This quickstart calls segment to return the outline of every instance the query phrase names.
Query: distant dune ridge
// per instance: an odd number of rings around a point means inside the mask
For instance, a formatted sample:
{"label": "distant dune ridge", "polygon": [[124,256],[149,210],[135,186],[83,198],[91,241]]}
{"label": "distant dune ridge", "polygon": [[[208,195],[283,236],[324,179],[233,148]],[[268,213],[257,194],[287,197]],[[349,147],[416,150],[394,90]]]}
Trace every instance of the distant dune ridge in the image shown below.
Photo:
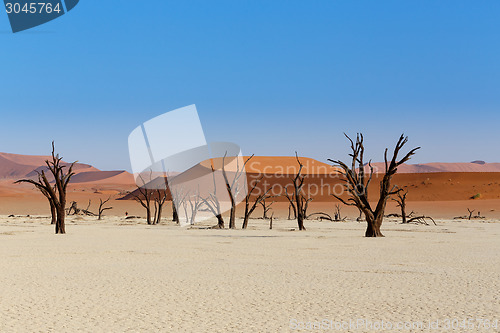
{"label": "distant dune ridge", "polygon": [[[500,163],[486,163],[482,161],[475,161],[470,163],[433,163],[406,165],[401,166],[394,180],[394,184],[411,188],[409,200],[416,201],[449,200],[466,200],[480,192],[482,199],[500,199]],[[249,183],[264,175],[268,186],[276,185],[277,189],[287,186],[298,170],[298,164],[295,156],[254,156],[247,165],[246,170]],[[118,191],[124,190],[128,191],[132,189],[132,194],[124,195],[121,199],[132,199],[134,195],[133,189],[135,183],[132,175],[125,171],[102,171],[88,164],[77,163],[74,167],[76,174],[71,181],[75,189],[91,186],[96,190],[111,185]],[[0,179],[3,187],[8,186],[8,190],[4,194],[23,192],[27,190],[32,191],[31,187],[14,186],[10,185],[17,179],[29,177],[36,177],[36,171],[42,170],[48,156],[30,156],[4,153],[0,153]],[[305,165],[302,171],[306,178],[306,184],[320,190],[318,193],[310,192],[316,201],[331,201],[331,189],[340,188],[341,184],[336,167],[310,158],[300,157],[301,162]],[[192,167],[196,169],[210,171],[210,164],[206,161]],[[383,172],[385,163],[373,163],[374,169]],[[377,193],[378,182],[374,182],[372,186],[372,193]],[[221,161],[214,160],[215,167],[220,168]],[[276,198],[278,202],[285,198]],[[279,195],[284,193],[274,193]]]}
{"label": "distant dune ridge", "polygon": [[[7,180],[16,180],[22,178],[27,178],[36,177],[38,172],[46,168],[45,161],[51,157],[47,156],[34,156],[5,153],[0,153],[0,179]],[[99,183],[124,184],[132,184],[134,181],[132,175],[125,171],[102,171],[88,164],[76,163],[74,169],[75,175],[72,180],[72,184],[83,183]],[[65,165],[70,165],[66,161]]]}
{"label": "distant dune ridge", "polygon": [[[468,163],[436,163],[414,164],[404,164],[398,168],[398,173],[423,173],[446,172],[500,172],[500,163],[487,163],[483,161],[475,161]],[[372,163],[373,167],[383,172],[384,168],[384,163]]]}

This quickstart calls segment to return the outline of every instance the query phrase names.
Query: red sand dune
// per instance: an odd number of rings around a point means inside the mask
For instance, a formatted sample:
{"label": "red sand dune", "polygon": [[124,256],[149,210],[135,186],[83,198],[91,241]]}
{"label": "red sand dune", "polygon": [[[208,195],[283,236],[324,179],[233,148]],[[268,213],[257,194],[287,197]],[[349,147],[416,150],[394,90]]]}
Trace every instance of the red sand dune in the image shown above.
{"label": "red sand dune", "polygon": [[[477,200],[490,199],[500,199],[500,172],[447,172],[430,171],[422,173],[410,173],[400,172],[393,177],[393,184],[402,187],[407,187],[409,190],[408,201],[441,201],[468,200],[477,195]],[[264,176],[262,181],[257,188],[256,193],[262,192],[272,187],[271,194],[281,196],[285,194],[284,188],[288,188],[290,194],[292,187],[291,180],[299,168],[295,157],[254,157],[247,166],[247,173],[249,186],[253,185],[256,180]],[[333,200],[332,193],[342,194],[342,185],[341,176],[336,172],[336,168],[309,158],[300,158],[304,165],[303,173],[306,177],[304,190],[312,196],[315,202],[328,202]],[[430,163],[429,165],[446,170],[460,170],[464,168],[462,164],[467,165],[476,163],[451,164],[447,163]],[[375,199],[379,191],[379,184],[381,180],[382,174],[375,174],[370,188],[371,200]],[[204,162],[190,170],[208,171],[209,162]],[[275,197],[274,201],[286,201],[285,197]],[[134,198],[132,194],[123,199],[129,199]],[[476,164],[480,167],[484,167],[485,165]],[[181,175],[176,179],[182,179]],[[474,166],[468,169],[473,170]]]}

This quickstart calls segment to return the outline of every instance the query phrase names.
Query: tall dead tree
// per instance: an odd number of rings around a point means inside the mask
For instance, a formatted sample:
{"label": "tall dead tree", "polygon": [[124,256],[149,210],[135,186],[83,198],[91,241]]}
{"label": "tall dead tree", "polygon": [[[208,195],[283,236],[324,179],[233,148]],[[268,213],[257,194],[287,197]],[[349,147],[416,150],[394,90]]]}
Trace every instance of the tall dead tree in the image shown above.
{"label": "tall dead tree", "polygon": [[298,171],[294,178],[292,178],[292,184],[294,188],[293,197],[295,199],[295,203],[296,213],[299,230],[306,230],[304,225],[304,221],[306,217],[307,209],[308,204],[310,200],[305,197],[303,191],[304,182],[305,178],[302,174],[303,165],[298,157],[297,152],[296,153],[296,159],[299,165]]}
{"label": "tall dead tree", "polygon": [[100,200],[100,202],[98,210],[98,220],[101,220],[103,215],[104,211],[113,209],[113,207],[106,207],[106,204],[111,200],[111,196],[107,199],[103,201],[101,197]]}
{"label": "tall dead tree", "polygon": [[251,202],[251,198],[253,194],[259,183],[260,183],[264,176],[262,176],[257,180],[255,181],[248,192],[246,197],[245,200],[245,209],[243,222],[242,227],[242,229],[246,229],[248,225],[248,223],[252,213],[254,212],[258,204],[265,199],[271,188],[270,188],[266,191],[257,195],[252,204]]}
{"label": "tall dead tree", "polygon": [[236,207],[237,209],[236,197],[242,189],[239,186],[239,180],[245,172],[245,167],[249,161],[253,158],[254,154],[245,160],[243,164],[240,168],[238,155],[235,157],[236,163],[236,170],[230,180],[228,176],[225,166],[225,160],[227,156],[227,151],[222,160],[222,173],[226,186],[231,205],[230,214],[229,229],[236,229]]}
{"label": "tall dead tree", "polygon": [[389,198],[402,190],[395,186],[391,187],[391,180],[400,165],[408,161],[420,147],[414,148],[402,158],[398,160],[398,156],[401,150],[409,139],[403,135],[401,135],[394,149],[391,160],[388,160],[388,149],[385,150],[384,158],[385,164],[385,173],[380,183],[380,192],[378,201],[374,210],[369,203],[368,190],[374,171],[370,161],[368,164],[370,171],[368,177],[365,173],[363,135],[358,133],[355,144],[350,137],[344,134],[351,144],[351,164],[349,165],[339,160],[334,160],[330,159],[328,160],[343,169],[340,172],[344,178],[345,186],[349,198],[345,200],[338,196],[334,195],[338,200],[347,205],[355,206],[362,210],[365,216],[367,222],[366,237],[384,237],[380,230],[383,221],[385,208]]}
{"label": "tall dead tree", "polygon": [[38,180],[28,179],[22,179],[17,181],[16,183],[29,183],[35,186],[48,199],[51,204],[52,221],[55,221],[55,234],[65,234],[65,227],[67,187],[71,179],[74,174],[73,169],[75,162],[69,165],[69,167],[62,162],[62,157],[55,153],[55,145],[52,141],[52,150],[51,159],[45,161],[46,166],[51,175],[54,179],[54,185],[52,185],[46,175],[45,170],[37,171],[38,176]]}

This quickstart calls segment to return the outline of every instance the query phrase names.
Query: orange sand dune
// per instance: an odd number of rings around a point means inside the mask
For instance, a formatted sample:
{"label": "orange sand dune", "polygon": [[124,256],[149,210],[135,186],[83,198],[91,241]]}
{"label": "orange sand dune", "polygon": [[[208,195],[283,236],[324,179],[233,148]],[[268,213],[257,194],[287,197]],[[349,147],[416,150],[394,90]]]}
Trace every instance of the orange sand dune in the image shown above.
{"label": "orange sand dune", "polygon": [[[297,172],[299,167],[296,157],[292,156],[253,156],[246,166],[246,172],[251,173],[274,174],[292,174]],[[337,169],[334,167],[311,158],[303,157],[298,157],[304,166],[302,170],[302,174],[325,174],[336,173]],[[213,162],[216,169],[220,169],[222,165],[222,158],[217,158],[202,162],[201,165],[207,168],[210,168],[210,163]],[[229,157],[225,164],[229,164],[228,171],[235,167],[235,162],[231,162]],[[240,158],[240,162],[246,161],[249,157],[248,156]]]}

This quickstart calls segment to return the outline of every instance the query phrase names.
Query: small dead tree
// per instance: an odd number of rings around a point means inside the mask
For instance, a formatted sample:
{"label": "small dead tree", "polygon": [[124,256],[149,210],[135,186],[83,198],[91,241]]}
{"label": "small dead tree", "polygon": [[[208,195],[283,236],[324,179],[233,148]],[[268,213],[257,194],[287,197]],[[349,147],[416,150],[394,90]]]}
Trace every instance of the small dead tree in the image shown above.
{"label": "small dead tree", "polygon": [[271,188],[264,192],[259,194],[251,204],[251,199],[252,195],[260,182],[261,182],[264,176],[262,176],[262,177],[255,181],[248,192],[246,197],[245,200],[245,209],[243,222],[242,227],[242,229],[246,229],[248,225],[249,220],[252,214],[255,210],[258,204],[260,204],[263,199],[264,201],[266,197]]}
{"label": "small dead tree", "polygon": [[72,201],[70,207],[67,211],[67,214],[70,215],[77,215],[80,211],[80,210],[76,201]]}
{"label": "small dead tree", "polygon": [[267,200],[272,198],[275,196],[270,196],[266,195],[260,200],[259,204],[261,205],[263,212],[262,219],[269,219],[268,213],[272,210],[271,206],[276,202],[274,201],[268,202]]}
{"label": "small dead tree", "polygon": [[294,190],[293,195],[294,200],[295,198],[295,203],[296,213],[299,230],[306,230],[304,225],[304,221],[306,217],[308,203],[309,203],[310,199],[306,199],[303,192],[303,188],[304,184],[305,176],[302,175],[303,165],[298,157],[297,152],[296,153],[296,160],[299,165],[299,169],[295,177],[291,179]]}
{"label": "small dead tree", "polygon": [[479,213],[478,211],[476,215],[473,215],[475,211],[476,210],[472,210],[468,208],[467,208],[469,215],[454,217],[454,219],[466,219],[470,220],[475,219],[483,219],[485,218],[483,215],[482,217],[480,211]]}
{"label": "small dead tree", "polygon": [[408,217],[406,213],[406,200],[408,192],[407,189],[402,189],[396,194],[396,198],[391,199],[397,203],[397,207],[400,207],[401,212],[402,222],[403,224],[407,223],[407,217]]}
{"label": "small dead tree", "polygon": [[469,213],[468,220],[471,220],[474,212],[476,210],[470,210],[468,207],[467,209]]}
{"label": "small dead tree", "polygon": [[92,216],[97,216],[89,210],[91,205],[91,201],[90,199],[88,205],[86,209],[79,209],[76,201],[72,201],[69,209],[66,209],[67,213],[67,215],[81,215]]}
{"label": "small dead tree", "polygon": [[434,225],[437,225],[435,221],[432,217],[421,215],[423,216],[418,216],[409,218],[407,222],[408,224],[412,223],[429,225],[430,224],[426,221],[427,219],[433,222]]}
{"label": "small dead tree", "polygon": [[200,194],[196,194],[189,198],[190,212],[190,225],[194,225],[196,221],[196,217],[198,212],[202,206],[203,202],[200,198]]}
{"label": "small dead tree", "polygon": [[346,217],[342,218],[341,213],[341,206],[338,204],[335,205],[334,216],[334,221],[336,222],[345,221]]}
{"label": "small dead tree", "polygon": [[400,165],[408,161],[420,147],[414,148],[402,158],[398,160],[398,156],[401,150],[409,139],[403,135],[401,135],[394,149],[392,159],[388,161],[388,149],[385,150],[384,158],[385,162],[385,173],[380,184],[380,196],[374,210],[369,203],[368,190],[374,171],[370,161],[368,164],[370,171],[368,177],[365,172],[364,155],[363,135],[358,133],[355,144],[349,136],[344,134],[351,144],[351,164],[349,165],[339,160],[328,159],[342,169],[341,174],[344,178],[345,185],[344,187],[350,197],[347,201],[338,196],[334,195],[338,200],[347,205],[355,206],[362,210],[365,216],[367,222],[366,237],[384,237],[380,230],[383,220],[387,201],[391,196],[396,194],[402,190],[395,187],[391,187],[391,180]]}
{"label": "small dead tree", "polygon": [[112,207],[106,207],[106,204],[111,200],[111,196],[107,199],[103,201],[101,197],[100,200],[100,202],[98,210],[98,220],[101,220],[104,212],[107,210],[110,210],[114,208]]}
{"label": "small dead tree", "polygon": [[[47,167],[50,174],[54,179],[54,185],[49,181],[44,169],[40,172],[37,171],[38,176],[38,180],[28,179],[22,179],[17,181],[16,183],[29,183],[33,185],[42,192],[43,195],[50,199],[51,205],[52,220],[54,220],[54,212],[55,214],[55,234],[65,234],[66,201],[67,193],[67,187],[71,179],[74,174],[73,169],[75,162],[69,165],[69,167],[62,162],[62,157],[55,153],[55,145],[52,141],[52,150],[51,159],[45,161]],[[64,171],[67,167],[67,172]]]}

